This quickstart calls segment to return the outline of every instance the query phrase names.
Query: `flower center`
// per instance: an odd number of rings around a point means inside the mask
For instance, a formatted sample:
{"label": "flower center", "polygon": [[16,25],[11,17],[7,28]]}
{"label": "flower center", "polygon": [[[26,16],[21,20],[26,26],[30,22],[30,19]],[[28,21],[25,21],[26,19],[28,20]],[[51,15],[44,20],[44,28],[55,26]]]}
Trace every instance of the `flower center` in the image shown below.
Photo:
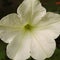
{"label": "flower center", "polygon": [[32,26],[28,24],[27,25],[26,24],[24,28],[26,29],[24,30],[31,30],[32,28]]}

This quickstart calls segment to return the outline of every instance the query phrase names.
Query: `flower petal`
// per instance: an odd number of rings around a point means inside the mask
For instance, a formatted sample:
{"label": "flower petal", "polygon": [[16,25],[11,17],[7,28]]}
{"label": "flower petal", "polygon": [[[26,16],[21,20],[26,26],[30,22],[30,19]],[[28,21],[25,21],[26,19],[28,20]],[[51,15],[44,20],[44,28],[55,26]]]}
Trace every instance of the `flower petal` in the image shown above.
{"label": "flower petal", "polygon": [[42,7],[40,2],[38,1],[40,0],[24,0],[20,6],[18,7],[17,12],[21,19],[22,23],[26,23],[26,22],[30,23],[35,24],[40,21],[40,20],[46,13],[46,12],[45,8]]}
{"label": "flower petal", "polygon": [[49,12],[47,12],[47,13],[41,20],[38,24],[35,25],[38,25],[40,29],[49,29],[54,31],[58,33],[59,35],[60,33],[60,15],[55,13]]}
{"label": "flower petal", "polygon": [[[33,37],[32,43],[33,41],[31,49],[31,56],[36,59],[39,60],[43,60],[52,56],[55,50],[56,46],[55,40],[52,38],[56,36],[57,35],[53,32],[49,30],[41,30],[43,31],[38,30],[34,32],[33,31],[32,39]],[[52,35],[52,36],[51,37],[51,35]]]}
{"label": "flower petal", "polygon": [[24,60],[29,58],[30,56],[30,49],[31,39],[29,34],[26,35],[24,34],[20,35],[17,35],[15,39],[9,44],[8,43],[7,50],[7,56],[14,60]]}
{"label": "flower petal", "polygon": [[21,25],[21,23],[20,19],[17,14],[13,13],[11,14],[10,14],[4,17],[0,20],[0,27],[1,25],[8,26],[12,26]]}
{"label": "flower petal", "polygon": [[4,17],[0,20],[0,37],[4,42],[9,43],[13,40],[13,39],[19,32],[20,31],[21,31],[20,27],[21,25],[20,18],[16,15],[18,14],[13,13],[11,14],[10,14]]}
{"label": "flower petal", "polygon": [[5,43],[9,43],[14,39],[16,35],[20,33],[21,32],[18,32],[14,31],[16,32],[10,31],[2,31],[0,34],[0,36],[1,40],[5,42]]}

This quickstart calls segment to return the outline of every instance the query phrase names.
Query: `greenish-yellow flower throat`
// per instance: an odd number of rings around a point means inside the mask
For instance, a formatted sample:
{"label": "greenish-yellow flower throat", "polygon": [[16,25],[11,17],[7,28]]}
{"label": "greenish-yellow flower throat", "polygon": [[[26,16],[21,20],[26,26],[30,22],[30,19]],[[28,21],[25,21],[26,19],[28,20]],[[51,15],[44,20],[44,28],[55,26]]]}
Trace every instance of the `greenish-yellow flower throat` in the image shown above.
{"label": "greenish-yellow flower throat", "polygon": [[25,30],[31,30],[32,28],[33,27],[29,24],[25,25],[24,29],[25,27]]}

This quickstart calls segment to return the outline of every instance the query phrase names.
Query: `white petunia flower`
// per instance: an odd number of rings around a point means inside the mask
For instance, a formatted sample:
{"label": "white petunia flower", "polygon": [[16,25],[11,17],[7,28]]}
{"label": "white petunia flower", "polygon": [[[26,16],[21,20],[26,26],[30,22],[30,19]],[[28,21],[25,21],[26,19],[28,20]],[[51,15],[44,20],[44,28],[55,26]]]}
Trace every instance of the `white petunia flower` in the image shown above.
{"label": "white petunia flower", "polygon": [[20,6],[19,6],[17,10],[17,14],[15,13],[10,14],[4,17],[0,20],[0,38],[6,43],[8,43],[6,53],[7,51],[7,56],[12,59],[15,60],[25,60],[29,58],[30,56],[37,60],[43,60],[52,56],[56,48],[56,44],[54,39],[55,39],[59,36],[60,32],[60,15],[58,14],[57,14],[50,12],[46,12],[46,9],[40,5],[42,4],[37,0],[24,0]]}

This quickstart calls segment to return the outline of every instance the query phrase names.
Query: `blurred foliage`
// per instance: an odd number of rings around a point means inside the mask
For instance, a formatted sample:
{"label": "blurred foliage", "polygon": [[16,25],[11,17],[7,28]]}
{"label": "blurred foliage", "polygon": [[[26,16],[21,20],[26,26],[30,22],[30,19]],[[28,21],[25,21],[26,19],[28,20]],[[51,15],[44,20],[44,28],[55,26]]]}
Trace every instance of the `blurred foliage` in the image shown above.
{"label": "blurred foliage", "polygon": [[54,54],[51,58],[45,59],[48,60],[60,60],[60,49],[56,48],[56,50]]}
{"label": "blurred foliage", "polygon": [[42,4],[46,9],[48,11],[55,12],[56,13],[60,13],[60,4],[57,4],[55,3],[59,1],[57,0],[41,0]]}
{"label": "blurred foliage", "polygon": [[0,60],[11,60],[9,59],[8,58],[6,54],[6,48],[7,44],[0,40]]}
{"label": "blurred foliage", "polygon": [[[17,7],[21,4],[23,0],[0,0],[0,19],[8,14],[12,13],[16,13]],[[40,0],[42,4],[46,9],[48,11],[54,12],[60,14],[60,5],[55,3],[60,0]],[[7,44],[0,40],[0,60],[10,60],[12,59],[8,59],[7,55],[6,54],[6,48]],[[54,54],[51,58],[45,59],[48,60],[60,60],[60,36],[56,39],[55,39],[57,46],[57,48]],[[26,60],[35,60],[31,57],[28,59]]]}

